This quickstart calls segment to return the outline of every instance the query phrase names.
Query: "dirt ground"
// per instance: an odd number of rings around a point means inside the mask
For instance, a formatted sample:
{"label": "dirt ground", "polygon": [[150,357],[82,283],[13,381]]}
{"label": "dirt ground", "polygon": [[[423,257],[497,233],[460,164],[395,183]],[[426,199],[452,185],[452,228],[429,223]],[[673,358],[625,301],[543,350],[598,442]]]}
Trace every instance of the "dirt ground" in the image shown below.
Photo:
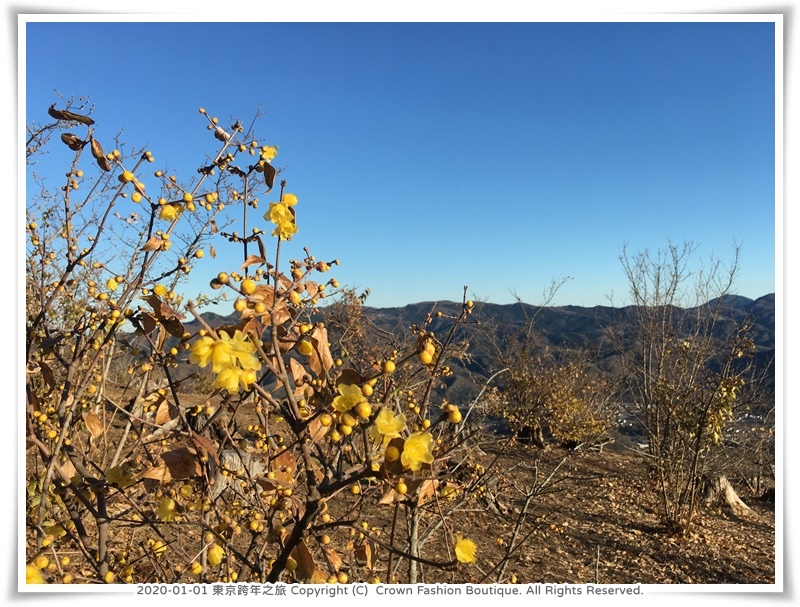
{"label": "dirt ground", "polygon": [[[526,583],[681,584],[772,584],[775,576],[775,504],[741,495],[754,512],[752,517],[738,520],[721,507],[711,508],[701,507],[693,530],[686,538],[668,533],[659,525],[656,494],[647,479],[642,455],[606,447],[602,453],[589,451],[572,457],[565,477],[555,485],[552,492],[537,498],[532,504],[536,521],[526,527],[527,539],[505,572]],[[514,511],[500,516],[491,511],[470,513],[470,533],[483,548],[482,557],[470,581],[494,581],[491,576],[486,580],[479,570],[488,571],[503,558],[505,551],[497,542],[497,536],[515,523]],[[551,465],[563,459],[564,451],[557,448],[543,455],[535,448],[517,444],[511,455],[502,458],[501,467],[512,471],[511,475],[524,475],[525,469],[518,464],[538,457],[550,461]],[[527,481],[517,478],[517,484]]]}

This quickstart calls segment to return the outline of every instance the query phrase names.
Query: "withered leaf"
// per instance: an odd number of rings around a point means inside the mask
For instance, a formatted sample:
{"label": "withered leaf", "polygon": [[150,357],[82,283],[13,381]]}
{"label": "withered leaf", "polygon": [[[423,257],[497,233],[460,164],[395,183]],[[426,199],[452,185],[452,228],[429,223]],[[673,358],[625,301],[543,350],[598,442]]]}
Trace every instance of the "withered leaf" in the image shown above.
{"label": "withered leaf", "polygon": [[268,188],[267,193],[270,192],[274,184],[274,180],[277,173],[276,169],[269,163],[265,162],[263,168],[263,172],[266,184]]}
{"label": "withered leaf", "polygon": [[332,569],[336,571],[340,570],[342,566],[343,562],[342,558],[335,550],[323,548],[324,553]]}
{"label": "withered leaf", "polygon": [[167,483],[173,480],[178,480],[202,475],[202,470],[195,453],[185,446],[183,446],[162,454],[157,461],[157,465],[143,472],[140,476],[140,478],[155,480],[162,483]]}
{"label": "withered leaf", "polygon": [[143,298],[152,306],[155,316],[165,329],[169,333],[175,337],[181,338],[185,331],[183,324],[179,321],[186,316],[173,309],[169,304],[163,302],[155,293]]}
{"label": "withered leaf", "polygon": [[55,110],[55,104],[52,104],[48,110],[48,114],[52,117],[58,120],[71,121],[76,121],[88,125],[92,125],[96,122],[89,117],[77,114],[67,110]]}
{"label": "withered leaf", "polygon": [[143,246],[141,250],[144,251],[152,251],[159,250],[163,244],[163,240],[155,235],[151,235],[147,242]]}
{"label": "withered leaf", "polygon": [[313,347],[313,351],[309,358],[308,363],[310,368],[318,377],[322,377],[325,373],[334,366],[334,362],[330,350],[326,328],[318,325],[311,334],[311,340]]}
{"label": "withered leaf", "polygon": [[142,309],[139,314],[135,318],[134,316],[134,321],[138,321],[144,334],[148,334],[154,330],[157,325],[157,321],[152,315]]}
{"label": "withered leaf", "polygon": [[313,299],[319,292],[319,287],[318,283],[310,280],[306,280],[304,284],[305,284],[306,290],[308,294],[308,297]]}
{"label": "withered leaf", "polygon": [[283,483],[291,485],[293,482],[296,469],[296,460],[293,454],[289,451],[285,451],[269,462],[269,470],[274,473],[275,478]]}
{"label": "withered leaf", "polygon": [[217,452],[216,448],[212,442],[206,437],[195,432],[191,432],[191,439],[195,447],[200,453],[211,457],[218,467],[220,465],[220,461]]}
{"label": "withered leaf", "polygon": [[365,565],[368,569],[372,570],[374,565],[373,560],[373,549],[369,540],[367,540],[357,547],[355,551],[355,555],[357,560]]}
{"label": "withered leaf", "polygon": [[307,377],[308,375],[305,368],[302,364],[292,357],[289,361],[290,372],[295,384],[298,384],[302,382],[303,378]]}
{"label": "withered leaf", "polygon": [[104,427],[102,422],[96,414],[90,411],[86,413],[83,417],[86,424],[87,428],[94,439],[100,438],[104,432]]}
{"label": "withered leaf", "polygon": [[363,381],[362,377],[355,369],[349,368],[343,368],[335,382],[337,386],[342,384],[347,385],[360,385]]}
{"label": "withered leaf", "polygon": [[243,263],[240,269],[244,271],[244,269],[254,265],[261,265],[267,262],[266,261],[263,256],[249,255]]}
{"label": "withered leaf", "polygon": [[263,241],[259,235],[256,235],[256,240],[258,244],[259,250],[259,254],[261,258],[266,259],[266,252],[265,247]]}
{"label": "withered leaf", "polygon": [[40,362],[40,371],[42,376],[44,380],[50,388],[56,388],[57,384],[54,373],[50,367],[44,362]]}
{"label": "withered leaf", "polygon": [[107,158],[103,157],[96,158],[98,166],[103,170],[103,171],[108,172],[112,170],[112,166],[111,165]]}
{"label": "withered leaf", "polygon": [[211,257],[215,259],[216,257],[216,252],[215,248],[211,245],[209,245],[209,253]]}
{"label": "withered leaf", "polygon": [[286,489],[292,486],[290,483],[286,483],[276,478],[271,479],[267,477],[259,477],[255,479],[257,484],[266,492],[272,492],[276,491],[280,489]]}
{"label": "withered leaf", "polygon": [[177,407],[162,396],[162,401],[158,406],[155,417],[155,422],[158,426],[164,424],[178,417],[179,413]]}
{"label": "withered leaf", "polygon": [[330,426],[325,426],[320,422],[319,418],[315,418],[309,422],[308,427],[309,436],[312,442],[316,443],[322,439],[326,435],[330,428]]}
{"label": "withered leaf", "polygon": [[410,492],[418,487],[418,491],[416,495],[416,502],[418,506],[423,504],[436,494],[436,490],[439,484],[439,481],[435,479],[425,479],[418,483],[409,480],[408,487]]}
{"label": "withered leaf", "polygon": [[297,580],[304,581],[311,580],[315,569],[314,559],[310,551],[303,540],[294,549],[292,552],[292,556],[297,563],[297,567],[295,571],[295,576]]}

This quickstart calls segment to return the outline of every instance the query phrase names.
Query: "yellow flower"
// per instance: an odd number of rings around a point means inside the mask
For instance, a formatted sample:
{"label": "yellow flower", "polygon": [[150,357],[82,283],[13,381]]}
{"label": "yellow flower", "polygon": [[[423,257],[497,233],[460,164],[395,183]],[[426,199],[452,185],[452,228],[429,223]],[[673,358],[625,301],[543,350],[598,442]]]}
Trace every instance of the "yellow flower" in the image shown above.
{"label": "yellow flower", "polygon": [[455,550],[455,554],[458,561],[464,563],[474,563],[476,560],[476,553],[477,549],[474,542],[461,536],[461,534],[456,534]]}
{"label": "yellow flower", "polygon": [[391,410],[387,408],[383,408],[376,417],[374,422],[370,429],[370,436],[374,441],[378,442],[382,441],[385,446],[393,438],[398,437],[402,431],[406,428],[406,418],[402,413],[396,416],[392,414]]}
{"label": "yellow flower", "polygon": [[212,362],[212,371],[218,375],[213,384],[215,388],[225,389],[230,393],[238,392],[240,387],[246,390],[257,378],[255,371],[261,369],[261,361],[255,356],[256,346],[238,329],[231,338],[224,330],[219,333],[220,338],[216,340],[208,336],[204,336],[197,340],[192,347],[189,358],[191,363],[204,367]]}
{"label": "yellow flower", "polygon": [[232,349],[230,345],[225,342],[215,340],[207,335],[199,339],[192,347],[189,358],[190,363],[197,364],[201,367],[205,367],[211,362],[213,372],[218,373],[233,364],[232,358]]}
{"label": "yellow flower", "polygon": [[266,145],[261,147],[261,151],[260,158],[264,160],[269,163],[278,155],[278,146],[268,146]]}
{"label": "yellow flower", "polygon": [[34,565],[26,565],[26,584],[44,584],[45,581],[40,572]]}
{"label": "yellow flower", "polygon": [[403,451],[401,455],[401,463],[405,468],[415,472],[420,470],[422,464],[431,464],[434,459],[432,453],[434,442],[432,435],[428,432],[415,432],[405,441]]}
{"label": "yellow flower", "polygon": [[231,355],[236,358],[243,369],[261,370],[261,362],[255,354],[256,350],[256,346],[240,330],[236,330],[232,338],[224,331],[219,331],[221,341],[229,346]]}
{"label": "yellow flower", "polygon": [[170,222],[174,220],[182,214],[183,210],[183,206],[178,203],[173,203],[162,206],[159,214],[159,218]]}
{"label": "yellow flower", "polygon": [[285,193],[281,200],[282,203],[290,207],[296,205],[298,201],[298,197],[294,194],[290,193]]}
{"label": "yellow flower", "polygon": [[157,296],[162,297],[166,295],[169,291],[167,287],[163,285],[159,284],[154,287],[153,291]]}
{"label": "yellow flower", "polygon": [[164,521],[173,521],[175,514],[175,510],[176,502],[171,498],[167,497],[162,499],[158,506],[157,512],[160,519]]}
{"label": "yellow flower", "polygon": [[234,366],[230,366],[223,369],[218,373],[213,385],[213,387],[227,390],[229,393],[234,394],[238,392],[240,384],[240,377],[242,373],[242,369]]}
{"label": "yellow flower", "polygon": [[[290,203],[284,202],[270,203],[269,211],[264,217],[277,225],[273,231],[271,235],[276,236],[283,240],[289,240],[298,230],[295,220],[295,216],[293,211],[289,209]],[[296,196],[293,205],[297,202]]]}
{"label": "yellow flower", "polygon": [[358,385],[353,385],[339,384],[337,387],[339,394],[333,400],[332,405],[334,409],[339,412],[346,412],[362,402],[367,401]]}
{"label": "yellow flower", "polygon": [[221,563],[224,556],[224,551],[222,547],[218,545],[213,545],[208,551],[207,561],[210,565],[215,566],[219,565]]}

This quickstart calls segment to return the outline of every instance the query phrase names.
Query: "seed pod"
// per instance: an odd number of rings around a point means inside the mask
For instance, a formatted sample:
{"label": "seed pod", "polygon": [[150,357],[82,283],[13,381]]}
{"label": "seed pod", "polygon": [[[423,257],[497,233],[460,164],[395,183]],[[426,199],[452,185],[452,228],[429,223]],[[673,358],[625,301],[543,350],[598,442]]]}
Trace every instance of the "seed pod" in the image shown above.
{"label": "seed pod", "polygon": [[75,151],[79,151],[85,144],[85,142],[75,135],[71,133],[62,133],[61,138],[62,142],[66,144],[71,150]]}
{"label": "seed pod", "polygon": [[74,121],[88,125],[92,125],[96,122],[89,117],[73,113],[67,110],[57,110],[54,108],[55,104],[52,104],[47,111],[49,115],[57,120]]}
{"label": "seed pod", "polygon": [[91,148],[92,154],[96,160],[98,165],[102,170],[107,171],[111,171],[111,166],[103,151],[103,149],[100,143],[92,137],[90,138]]}

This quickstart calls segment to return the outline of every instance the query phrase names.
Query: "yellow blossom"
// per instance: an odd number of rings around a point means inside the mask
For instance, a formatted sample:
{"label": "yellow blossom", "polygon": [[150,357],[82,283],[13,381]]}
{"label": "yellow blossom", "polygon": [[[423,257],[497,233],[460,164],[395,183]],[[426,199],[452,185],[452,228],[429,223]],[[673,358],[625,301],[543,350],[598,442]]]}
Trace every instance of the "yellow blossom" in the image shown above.
{"label": "yellow blossom", "polygon": [[278,155],[278,146],[272,146],[264,145],[261,148],[260,158],[264,160],[269,163]]}
{"label": "yellow blossom", "polygon": [[154,287],[153,291],[157,296],[162,297],[166,295],[169,291],[167,287],[163,285],[159,284]]}
{"label": "yellow blossom", "polygon": [[238,329],[231,338],[224,330],[219,333],[220,338],[216,340],[209,336],[203,336],[195,342],[190,352],[189,361],[202,367],[212,364],[212,371],[218,375],[213,384],[215,388],[225,389],[230,393],[238,392],[240,387],[246,390],[257,378],[255,371],[261,369],[261,361],[255,356],[256,346]]}
{"label": "yellow blossom", "polygon": [[231,394],[237,393],[241,383],[240,379],[243,370],[234,366],[223,368],[218,374],[213,384],[213,387],[227,390]]}
{"label": "yellow blossom", "polygon": [[166,497],[161,500],[158,506],[157,512],[160,519],[164,521],[173,521],[175,514],[175,509],[176,503],[172,498]]}
{"label": "yellow blossom", "polygon": [[270,203],[269,211],[264,217],[277,225],[271,235],[276,236],[283,240],[290,240],[293,235],[299,230],[295,222],[295,213],[289,208],[290,204],[285,202],[280,202],[276,203]]}
{"label": "yellow blossom", "polygon": [[354,385],[339,384],[337,387],[339,394],[333,400],[332,405],[334,409],[339,412],[346,412],[362,402],[367,402],[361,390],[360,386]]}
{"label": "yellow blossom", "polygon": [[232,349],[226,342],[216,340],[209,336],[203,336],[195,342],[190,352],[189,361],[202,367],[206,367],[211,362],[213,372],[218,373],[233,364]]}
{"label": "yellow blossom", "polygon": [[243,369],[261,370],[261,362],[255,354],[256,350],[256,346],[248,339],[246,335],[237,329],[231,339],[226,332],[222,331],[219,333],[221,341],[230,347],[230,354],[237,359]]}
{"label": "yellow blossom", "polygon": [[290,207],[296,205],[298,201],[298,197],[294,194],[290,193],[285,193],[280,202]]}
{"label": "yellow blossom", "polygon": [[34,565],[26,565],[26,584],[44,584],[45,581],[40,572]]}
{"label": "yellow blossom", "polygon": [[402,413],[398,415],[393,415],[391,410],[387,408],[383,408],[376,417],[374,422],[370,429],[370,437],[377,442],[382,442],[385,446],[393,438],[400,436],[400,434],[406,427],[406,418]]}
{"label": "yellow blossom", "polygon": [[183,211],[183,206],[178,203],[173,203],[162,206],[159,214],[159,218],[163,220],[169,221],[173,221],[181,215]]}
{"label": "yellow blossom", "polygon": [[455,551],[456,558],[459,562],[466,563],[474,563],[476,560],[476,553],[477,549],[474,542],[461,536],[461,534],[456,534]]}
{"label": "yellow blossom", "polygon": [[222,547],[218,545],[215,545],[208,549],[208,554],[207,561],[210,565],[215,566],[219,565],[221,563],[224,556],[224,551]]}
{"label": "yellow blossom", "polygon": [[403,451],[401,455],[401,463],[405,468],[415,472],[420,470],[422,464],[431,464],[434,459],[432,453],[434,442],[433,436],[428,432],[415,432],[405,441]]}

